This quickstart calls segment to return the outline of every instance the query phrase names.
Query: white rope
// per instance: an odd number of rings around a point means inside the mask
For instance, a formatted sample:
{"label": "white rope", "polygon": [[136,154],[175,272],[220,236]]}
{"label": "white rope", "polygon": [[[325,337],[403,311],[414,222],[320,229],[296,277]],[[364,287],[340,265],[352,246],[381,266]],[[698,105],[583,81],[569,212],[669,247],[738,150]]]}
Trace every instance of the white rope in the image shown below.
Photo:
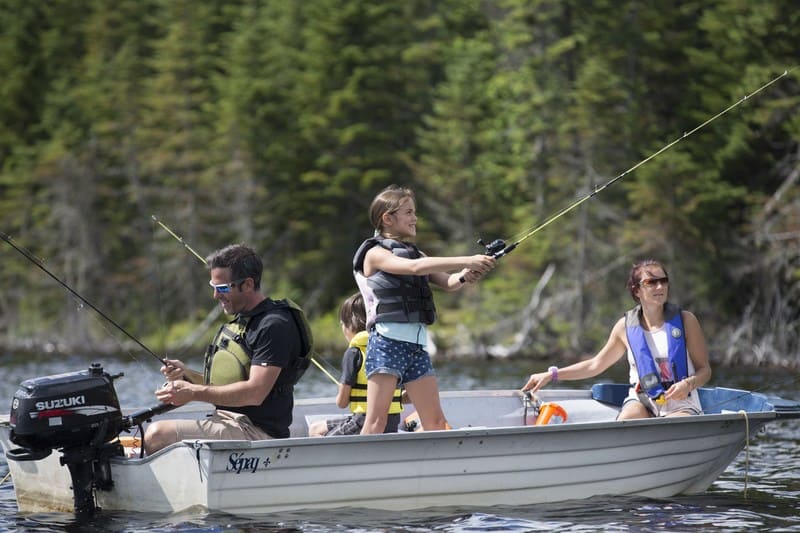
{"label": "white rope", "polygon": [[749,422],[748,413],[744,410],[739,410],[738,413],[743,415],[745,420],[746,428],[745,451],[746,452],[745,463],[744,493],[744,497],[747,498],[748,486],[749,462],[750,457],[749,446]]}

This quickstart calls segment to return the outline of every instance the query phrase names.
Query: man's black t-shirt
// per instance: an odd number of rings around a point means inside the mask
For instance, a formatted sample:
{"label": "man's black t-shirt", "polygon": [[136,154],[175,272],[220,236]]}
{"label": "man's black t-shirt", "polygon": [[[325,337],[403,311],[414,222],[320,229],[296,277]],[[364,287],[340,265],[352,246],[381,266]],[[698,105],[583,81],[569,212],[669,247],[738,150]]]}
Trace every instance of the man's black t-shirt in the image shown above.
{"label": "man's black t-shirt", "polygon": [[246,348],[251,356],[251,366],[276,366],[282,369],[271,392],[259,406],[245,406],[237,407],[217,406],[221,409],[237,412],[247,415],[253,423],[262,429],[273,438],[287,438],[292,420],[293,400],[293,384],[296,372],[292,366],[301,356],[302,346],[302,337],[291,311],[286,307],[277,306],[271,299],[267,298],[251,310],[240,314],[241,318],[251,317],[245,333]]}

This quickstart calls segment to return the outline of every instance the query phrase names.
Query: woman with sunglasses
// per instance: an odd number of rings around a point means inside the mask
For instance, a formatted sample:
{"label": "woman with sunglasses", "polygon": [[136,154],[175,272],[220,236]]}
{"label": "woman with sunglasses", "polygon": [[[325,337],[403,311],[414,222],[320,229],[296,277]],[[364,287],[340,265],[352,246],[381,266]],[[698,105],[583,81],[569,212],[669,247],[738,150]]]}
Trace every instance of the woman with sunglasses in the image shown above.
{"label": "woman with sunglasses", "polygon": [[626,354],[630,367],[629,376],[631,388],[617,419],[647,418],[657,416],[682,416],[701,414],[702,410],[696,390],[710,380],[711,372],[705,338],[698,320],[695,315],[668,302],[669,280],[666,270],[657,260],[645,260],[633,264],[626,286],[637,305],[616,322],[604,347],[593,358],[561,368],[551,366],[547,371],[531,375],[522,390],[535,392],[550,382],[562,380],[578,380],[598,376]]}

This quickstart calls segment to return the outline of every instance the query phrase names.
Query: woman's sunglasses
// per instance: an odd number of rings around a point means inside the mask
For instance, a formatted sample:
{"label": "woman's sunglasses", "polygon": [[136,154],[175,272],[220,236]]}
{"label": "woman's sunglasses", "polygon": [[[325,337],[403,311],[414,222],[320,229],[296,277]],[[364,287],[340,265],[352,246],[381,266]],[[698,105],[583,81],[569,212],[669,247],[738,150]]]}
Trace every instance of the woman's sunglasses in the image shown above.
{"label": "woman's sunglasses", "polygon": [[669,283],[669,279],[666,275],[665,277],[653,278],[642,279],[638,284],[642,287],[652,288],[655,287],[659,284],[663,285],[667,285]]}

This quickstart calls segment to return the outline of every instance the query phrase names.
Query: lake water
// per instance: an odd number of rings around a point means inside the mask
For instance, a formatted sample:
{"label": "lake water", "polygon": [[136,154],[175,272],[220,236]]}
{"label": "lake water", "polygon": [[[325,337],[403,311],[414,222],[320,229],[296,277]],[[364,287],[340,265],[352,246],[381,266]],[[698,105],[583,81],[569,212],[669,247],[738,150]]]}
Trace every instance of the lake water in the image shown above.
{"label": "lake water", "polygon": [[[105,512],[86,523],[77,523],[70,514],[22,514],[17,512],[11,480],[0,485],[0,531],[51,532],[57,531],[118,532],[303,532],[340,531],[355,532],[598,531],[800,531],[800,419],[768,424],[765,430],[752,437],[748,455],[743,451],[705,494],[658,500],[628,497],[604,497],[553,504],[509,507],[451,508],[409,512],[354,510],[300,512],[254,517],[188,512],[173,515]],[[519,388],[531,371],[546,368],[549,364],[518,361],[472,361],[436,364],[442,390],[473,388]],[[154,404],[152,392],[163,380],[158,371],[159,363],[147,355],[137,359],[98,359],[109,373],[125,373],[116,383],[121,403],[126,406],[145,406]],[[0,384],[0,401],[10,401],[19,383],[27,378],[83,369],[92,361],[82,357],[27,356],[15,357],[3,356],[4,378]],[[743,388],[795,399],[800,398],[797,373],[756,369],[737,370],[716,368],[712,384]],[[297,388],[297,398],[335,395],[335,385],[312,365]],[[606,380],[623,381],[627,370],[619,365],[603,376]],[[4,458],[0,455],[0,478],[9,472]],[[589,383],[568,383],[564,386],[585,386]]]}

